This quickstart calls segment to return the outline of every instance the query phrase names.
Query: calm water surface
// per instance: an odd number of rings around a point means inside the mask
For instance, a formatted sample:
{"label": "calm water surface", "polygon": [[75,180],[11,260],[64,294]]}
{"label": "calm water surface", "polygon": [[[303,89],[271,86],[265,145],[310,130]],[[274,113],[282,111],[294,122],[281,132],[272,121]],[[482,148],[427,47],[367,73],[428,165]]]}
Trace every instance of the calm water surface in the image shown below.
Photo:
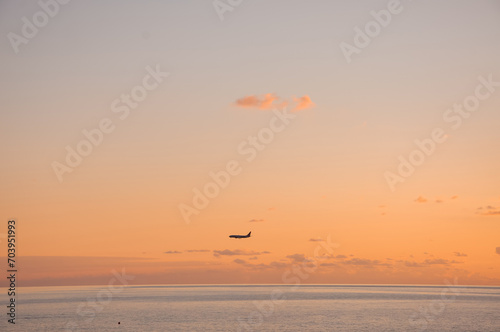
{"label": "calm water surface", "polygon": [[[7,323],[6,307],[2,305],[4,311],[0,325],[0,331],[373,331],[500,331],[500,287],[412,286],[365,286],[303,285],[299,287],[280,285],[251,286],[241,285],[229,286],[131,286],[109,290],[106,286],[78,287],[44,287],[22,288],[17,297],[17,317],[15,327]],[[3,299],[6,304],[6,290],[2,289]]]}

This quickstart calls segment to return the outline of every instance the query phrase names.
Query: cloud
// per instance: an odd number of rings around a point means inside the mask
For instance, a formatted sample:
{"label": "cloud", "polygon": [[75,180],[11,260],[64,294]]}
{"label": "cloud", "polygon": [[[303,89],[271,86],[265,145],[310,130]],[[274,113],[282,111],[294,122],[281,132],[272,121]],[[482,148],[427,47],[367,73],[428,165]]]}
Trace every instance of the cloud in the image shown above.
{"label": "cloud", "polygon": [[435,202],[437,203],[441,203],[444,201],[440,199],[436,199]]}
{"label": "cloud", "polygon": [[235,101],[235,105],[239,107],[250,108],[257,108],[265,110],[273,109],[273,101],[280,99],[276,95],[272,93],[267,93],[263,97],[259,97],[255,95],[246,96]]}
{"label": "cloud", "polygon": [[431,265],[448,265],[449,263],[449,261],[445,259],[427,259],[423,262],[426,264]]}
{"label": "cloud", "polygon": [[269,263],[270,267],[279,268],[283,268],[288,267],[288,264],[280,262],[273,261],[273,262]]}
{"label": "cloud", "polygon": [[389,262],[383,262],[379,260],[375,260],[362,258],[358,258],[354,257],[354,258],[347,259],[347,256],[343,255],[329,257],[335,259],[339,259],[330,266],[341,266],[348,267],[356,269],[357,268],[374,268],[378,267],[393,268],[393,264]]}
{"label": "cloud", "polygon": [[255,256],[264,254],[268,254],[271,253],[267,251],[259,252],[251,251],[247,251],[236,249],[238,250],[232,250],[227,249],[223,250],[213,250],[213,253],[215,257],[224,256]]}
{"label": "cloud", "polygon": [[490,205],[489,205],[485,207],[480,207],[478,208],[476,213],[485,216],[491,216],[500,215],[500,209]]}
{"label": "cloud", "polygon": [[257,96],[253,95],[251,96],[246,96],[237,100],[236,100],[235,104],[240,107],[251,107],[260,108],[262,102],[261,102]]}
{"label": "cloud", "polygon": [[210,252],[210,250],[186,250],[186,252],[194,253],[203,252]]}
{"label": "cloud", "polygon": [[330,256],[325,256],[325,258],[332,259],[344,259],[349,258],[345,255],[330,255],[332,256],[328,255]]}
{"label": "cloud", "polygon": [[452,261],[445,259],[427,259],[423,262],[427,265],[443,265],[458,264],[463,263],[458,261],[452,260]]}
{"label": "cloud", "polygon": [[312,242],[324,242],[324,240],[320,238],[310,238],[309,241]]}
{"label": "cloud", "polygon": [[257,264],[253,264],[249,263],[244,260],[240,259],[236,259],[232,262],[243,265],[246,267],[256,271],[263,270],[271,269],[272,270],[280,269],[290,267],[289,263],[278,262],[274,261],[268,264],[263,263]]}
{"label": "cloud", "polygon": [[285,256],[295,262],[303,262],[306,258],[304,254],[295,254],[291,255]]}
{"label": "cloud", "polygon": [[[405,266],[410,267],[416,267],[420,268],[425,267],[429,267],[433,265],[439,265],[448,266],[454,264],[459,264],[464,263],[459,261],[436,258],[437,259],[427,259],[422,262],[408,261],[396,261],[402,264],[403,262]],[[468,256],[465,254],[456,252],[455,254],[458,254],[462,255],[458,257],[463,257]]]}
{"label": "cloud", "polygon": [[452,200],[456,199],[460,196],[457,195],[455,195],[451,197]]}
{"label": "cloud", "polygon": [[[270,110],[276,108],[283,108],[287,106],[289,102],[279,97],[273,93],[268,93],[263,96],[253,95],[249,95],[242,98],[236,100],[234,104],[238,107],[247,108],[257,108],[263,110]],[[315,104],[307,94],[299,98],[293,97],[293,102],[296,104],[292,111],[300,111],[306,109],[311,108],[315,106]]]}
{"label": "cloud", "polygon": [[500,247],[496,247],[496,253],[500,255]]}
{"label": "cloud", "polygon": [[458,252],[454,252],[454,255],[458,257],[467,257],[467,254]]}
{"label": "cloud", "polygon": [[[177,284],[224,283],[231,284],[244,284],[254,280],[263,283],[271,284],[280,282],[285,269],[293,269],[293,262],[288,259],[265,264],[248,264],[259,261],[248,261],[251,256],[231,257],[225,262],[221,260],[199,261],[167,262],[169,256],[163,256],[163,260],[139,258],[101,257],[63,257],[23,256],[24,280],[28,286],[67,285],[100,285],[107,284],[110,279],[110,269],[114,268],[118,271],[122,271],[122,267],[126,267],[126,275],[136,277],[129,283],[137,285],[166,283]],[[410,284],[424,283],[431,284],[440,284],[452,274],[458,276],[461,284],[499,285],[500,277],[486,277],[468,270],[441,265],[434,265],[417,268],[406,267],[399,261],[401,270],[390,271],[388,267],[375,267],[371,269],[361,266],[345,265],[336,261],[325,261],[326,266],[321,265],[316,273],[310,273],[307,282],[323,284],[332,283],[344,284],[355,283],[361,284],[386,283],[399,284],[403,283]],[[238,265],[233,260],[240,257],[250,263]],[[4,282],[0,282],[0,286],[9,286]],[[496,247],[492,246],[490,254],[495,251]],[[500,248],[500,242],[496,245]]]}
{"label": "cloud", "polygon": [[294,111],[298,111],[314,107],[315,105],[315,103],[311,101],[310,97],[308,95],[304,95],[304,96],[297,98],[294,97],[293,99],[297,104],[295,108],[294,107]]}
{"label": "cloud", "polygon": [[420,203],[424,203],[428,201],[427,199],[422,196],[419,196],[418,198],[414,200],[415,202]]}
{"label": "cloud", "polygon": [[253,219],[249,220],[249,222],[263,222],[266,220],[262,219]]}
{"label": "cloud", "polygon": [[424,266],[419,263],[415,262],[406,261],[404,262],[405,266],[410,267],[422,267]]}
{"label": "cloud", "polygon": [[386,266],[390,264],[387,264],[382,263],[378,260],[374,260],[358,258],[353,258],[349,260],[348,260],[342,263],[349,265],[362,266],[379,266],[381,265]]}
{"label": "cloud", "polygon": [[164,254],[180,254],[183,252],[177,251],[168,251],[164,252]]}

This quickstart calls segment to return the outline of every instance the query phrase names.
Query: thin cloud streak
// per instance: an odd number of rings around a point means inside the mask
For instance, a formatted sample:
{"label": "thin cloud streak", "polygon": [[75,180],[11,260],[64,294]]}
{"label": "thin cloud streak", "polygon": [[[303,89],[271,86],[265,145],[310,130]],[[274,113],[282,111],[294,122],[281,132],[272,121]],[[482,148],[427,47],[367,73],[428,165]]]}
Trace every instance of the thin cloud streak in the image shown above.
{"label": "thin cloud streak", "polygon": [[[290,102],[281,98],[273,93],[268,93],[263,96],[254,95],[250,95],[237,99],[234,103],[235,106],[243,108],[254,108],[262,110],[271,110],[277,108],[283,108],[287,106]],[[292,100],[295,105],[292,109],[292,111],[296,112],[315,107],[315,104],[308,95],[305,95],[301,97],[293,97]]]}
{"label": "thin cloud streak", "polygon": [[223,250],[213,250],[213,254],[215,257],[224,256],[255,256],[259,255],[268,254],[271,252],[267,251],[258,252],[254,251],[247,251],[238,249],[236,250],[232,250],[227,249]]}

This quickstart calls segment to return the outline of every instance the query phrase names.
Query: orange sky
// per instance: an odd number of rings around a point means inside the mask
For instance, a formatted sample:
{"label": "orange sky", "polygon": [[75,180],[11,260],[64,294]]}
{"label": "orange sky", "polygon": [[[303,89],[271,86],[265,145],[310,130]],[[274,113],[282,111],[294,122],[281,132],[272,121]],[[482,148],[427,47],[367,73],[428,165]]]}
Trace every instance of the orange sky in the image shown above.
{"label": "orange sky", "polygon": [[[440,284],[458,277],[458,284],[500,285],[500,246],[499,111],[500,100],[499,43],[498,3],[491,2],[458,2],[452,17],[446,5],[410,4],[348,64],[339,46],[343,42],[353,43],[356,25],[361,27],[371,19],[370,11],[386,8],[386,2],[369,4],[284,2],[245,4],[221,22],[209,3],[200,6],[184,3],[157,3],[141,7],[137,2],[123,1],[119,12],[110,4],[70,3],[15,54],[7,38],[2,39],[1,128],[0,254],[5,262],[7,219],[16,218],[19,286],[105,284],[121,269],[134,277],[133,284],[232,283],[287,283]],[[1,3],[0,8],[1,33],[21,33],[21,17],[35,14],[38,5]],[[68,149],[83,152],[74,166],[68,163]],[[239,240],[227,238],[231,234],[246,234],[251,230],[252,238]],[[411,171],[400,164],[416,159]],[[335,245],[331,252],[325,249],[328,237]],[[196,198],[198,190],[213,198]]]}

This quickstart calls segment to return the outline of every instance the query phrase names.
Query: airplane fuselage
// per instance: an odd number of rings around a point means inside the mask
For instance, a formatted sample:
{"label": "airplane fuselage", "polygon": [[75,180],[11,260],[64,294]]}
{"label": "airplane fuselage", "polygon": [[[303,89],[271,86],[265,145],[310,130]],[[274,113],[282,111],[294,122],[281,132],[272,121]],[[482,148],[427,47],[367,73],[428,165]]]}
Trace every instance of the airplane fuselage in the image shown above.
{"label": "airplane fuselage", "polygon": [[249,238],[251,236],[251,232],[250,232],[246,235],[231,235],[228,237],[233,238],[240,239],[245,238]]}

